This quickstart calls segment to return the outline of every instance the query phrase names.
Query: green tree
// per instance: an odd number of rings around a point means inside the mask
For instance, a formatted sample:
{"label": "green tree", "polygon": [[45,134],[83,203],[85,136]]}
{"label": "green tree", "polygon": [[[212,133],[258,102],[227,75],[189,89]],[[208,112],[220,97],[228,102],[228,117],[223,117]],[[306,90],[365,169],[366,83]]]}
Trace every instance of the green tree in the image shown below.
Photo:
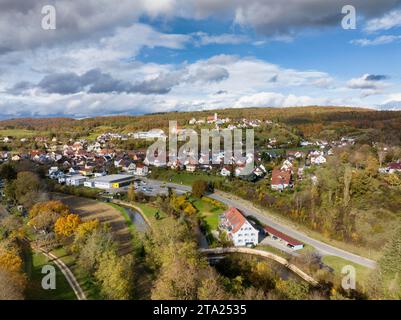
{"label": "green tree", "polygon": [[401,228],[397,230],[397,231],[389,243],[385,246],[383,256],[379,261],[380,270],[385,274],[383,275],[392,276],[398,273],[401,277]]}
{"label": "green tree", "polygon": [[78,252],[77,264],[89,274],[93,274],[97,269],[99,265],[99,260],[103,253],[111,250],[115,250],[116,246],[111,234],[109,232],[102,229],[97,229],[88,235],[86,239],[80,239],[80,241],[74,243],[74,251]]}
{"label": "green tree", "polygon": [[132,255],[118,256],[114,250],[108,250],[102,254],[99,260],[99,264],[98,269],[95,273],[95,277],[100,284],[101,292],[106,299],[119,300],[127,300],[131,297],[132,291],[132,285],[134,276],[133,271],[133,266],[134,264]]}
{"label": "green tree", "polygon": [[41,199],[45,196],[44,192],[45,188],[39,177],[34,173],[26,171],[18,173],[16,179],[12,182],[12,186],[9,187],[7,191],[7,195],[13,200],[23,205],[27,208],[30,208],[36,202]]}
{"label": "green tree", "polygon": [[298,282],[294,280],[290,279],[291,280],[282,280],[280,279],[276,284],[276,290],[278,290],[281,296],[287,299],[292,300],[304,300],[308,298],[309,286],[304,282]]}
{"label": "green tree", "polygon": [[192,195],[197,198],[200,198],[205,195],[208,190],[208,185],[207,181],[203,180],[195,180],[192,185]]}
{"label": "green tree", "polygon": [[0,176],[1,178],[9,181],[15,179],[17,175],[16,171],[13,165],[9,163],[5,163],[0,166]]}

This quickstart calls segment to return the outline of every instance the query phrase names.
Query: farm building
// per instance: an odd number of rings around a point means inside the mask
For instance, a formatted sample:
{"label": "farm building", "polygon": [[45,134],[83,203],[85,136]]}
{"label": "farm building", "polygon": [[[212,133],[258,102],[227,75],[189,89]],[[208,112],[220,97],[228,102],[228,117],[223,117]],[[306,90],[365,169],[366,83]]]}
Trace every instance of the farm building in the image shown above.
{"label": "farm building", "polygon": [[267,236],[268,236],[274,240],[276,240],[280,242],[284,245],[294,250],[299,250],[303,248],[304,244],[301,242],[277,230],[269,226],[264,226],[264,230]]}

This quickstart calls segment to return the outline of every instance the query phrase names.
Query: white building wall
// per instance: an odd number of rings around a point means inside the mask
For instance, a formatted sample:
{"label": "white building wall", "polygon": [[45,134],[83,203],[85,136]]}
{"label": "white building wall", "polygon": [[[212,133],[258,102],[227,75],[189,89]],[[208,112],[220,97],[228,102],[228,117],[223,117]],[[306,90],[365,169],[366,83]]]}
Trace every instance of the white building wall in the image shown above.
{"label": "white building wall", "polygon": [[247,220],[240,229],[235,233],[231,233],[232,239],[233,242],[235,246],[245,246],[248,244],[258,245],[258,237],[259,231],[252,226]]}

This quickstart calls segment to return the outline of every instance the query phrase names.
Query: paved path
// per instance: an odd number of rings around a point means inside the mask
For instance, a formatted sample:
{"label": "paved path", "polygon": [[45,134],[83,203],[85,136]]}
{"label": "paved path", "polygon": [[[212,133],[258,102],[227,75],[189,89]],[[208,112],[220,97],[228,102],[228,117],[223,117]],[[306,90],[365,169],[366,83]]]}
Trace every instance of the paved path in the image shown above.
{"label": "paved path", "polygon": [[49,252],[46,252],[44,249],[33,247],[34,250],[39,252],[46,256],[50,261],[54,262],[61,271],[67,280],[69,284],[73,290],[78,300],[87,300],[86,296],[75,277],[71,270],[68,267],[62,260],[53,254]]}
{"label": "paved path", "polygon": [[259,245],[266,245],[279,249],[279,250],[284,252],[293,256],[299,256],[299,252],[298,254],[297,251],[290,248],[283,244],[277,240],[275,240],[268,236],[265,236],[263,240],[259,242]]}
{"label": "paved path", "polygon": [[[259,221],[272,227],[294,238],[314,247],[322,256],[329,255],[336,256],[372,269],[376,267],[376,262],[372,260],[333,246],[312,238],[300,231],[296,230],[292,227],[287,225],[273,216],[253,206],[251,202],[243,200],[240,201],[234,198],[229,194],[218,191],[215,193],[208,196],[223,203],[224,203],[228,206],[237,208],[243,212],[246,216],[251,215],[258,219]],[[181,192],[190,192],[192,187],[173,183],[166,183],[156,180],[146,179],[148,185],[153,186],[153,193],[166,192],[166,187],[170,187]]]}

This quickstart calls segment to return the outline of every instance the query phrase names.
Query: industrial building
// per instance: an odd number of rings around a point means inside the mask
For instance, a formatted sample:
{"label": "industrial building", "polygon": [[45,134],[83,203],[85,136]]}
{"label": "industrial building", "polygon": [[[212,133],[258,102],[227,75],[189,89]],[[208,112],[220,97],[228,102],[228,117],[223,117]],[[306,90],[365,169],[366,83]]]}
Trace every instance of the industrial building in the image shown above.
{"label": "industrial building", "polygon": [[119,188],[127,186],[134,182],[135,177],[133,175],[119,174],[112,174],[114,175],[109,175],[96,178],[88,180],[84,182],[84,186],[94,188],[104,189],[108,189]]}

